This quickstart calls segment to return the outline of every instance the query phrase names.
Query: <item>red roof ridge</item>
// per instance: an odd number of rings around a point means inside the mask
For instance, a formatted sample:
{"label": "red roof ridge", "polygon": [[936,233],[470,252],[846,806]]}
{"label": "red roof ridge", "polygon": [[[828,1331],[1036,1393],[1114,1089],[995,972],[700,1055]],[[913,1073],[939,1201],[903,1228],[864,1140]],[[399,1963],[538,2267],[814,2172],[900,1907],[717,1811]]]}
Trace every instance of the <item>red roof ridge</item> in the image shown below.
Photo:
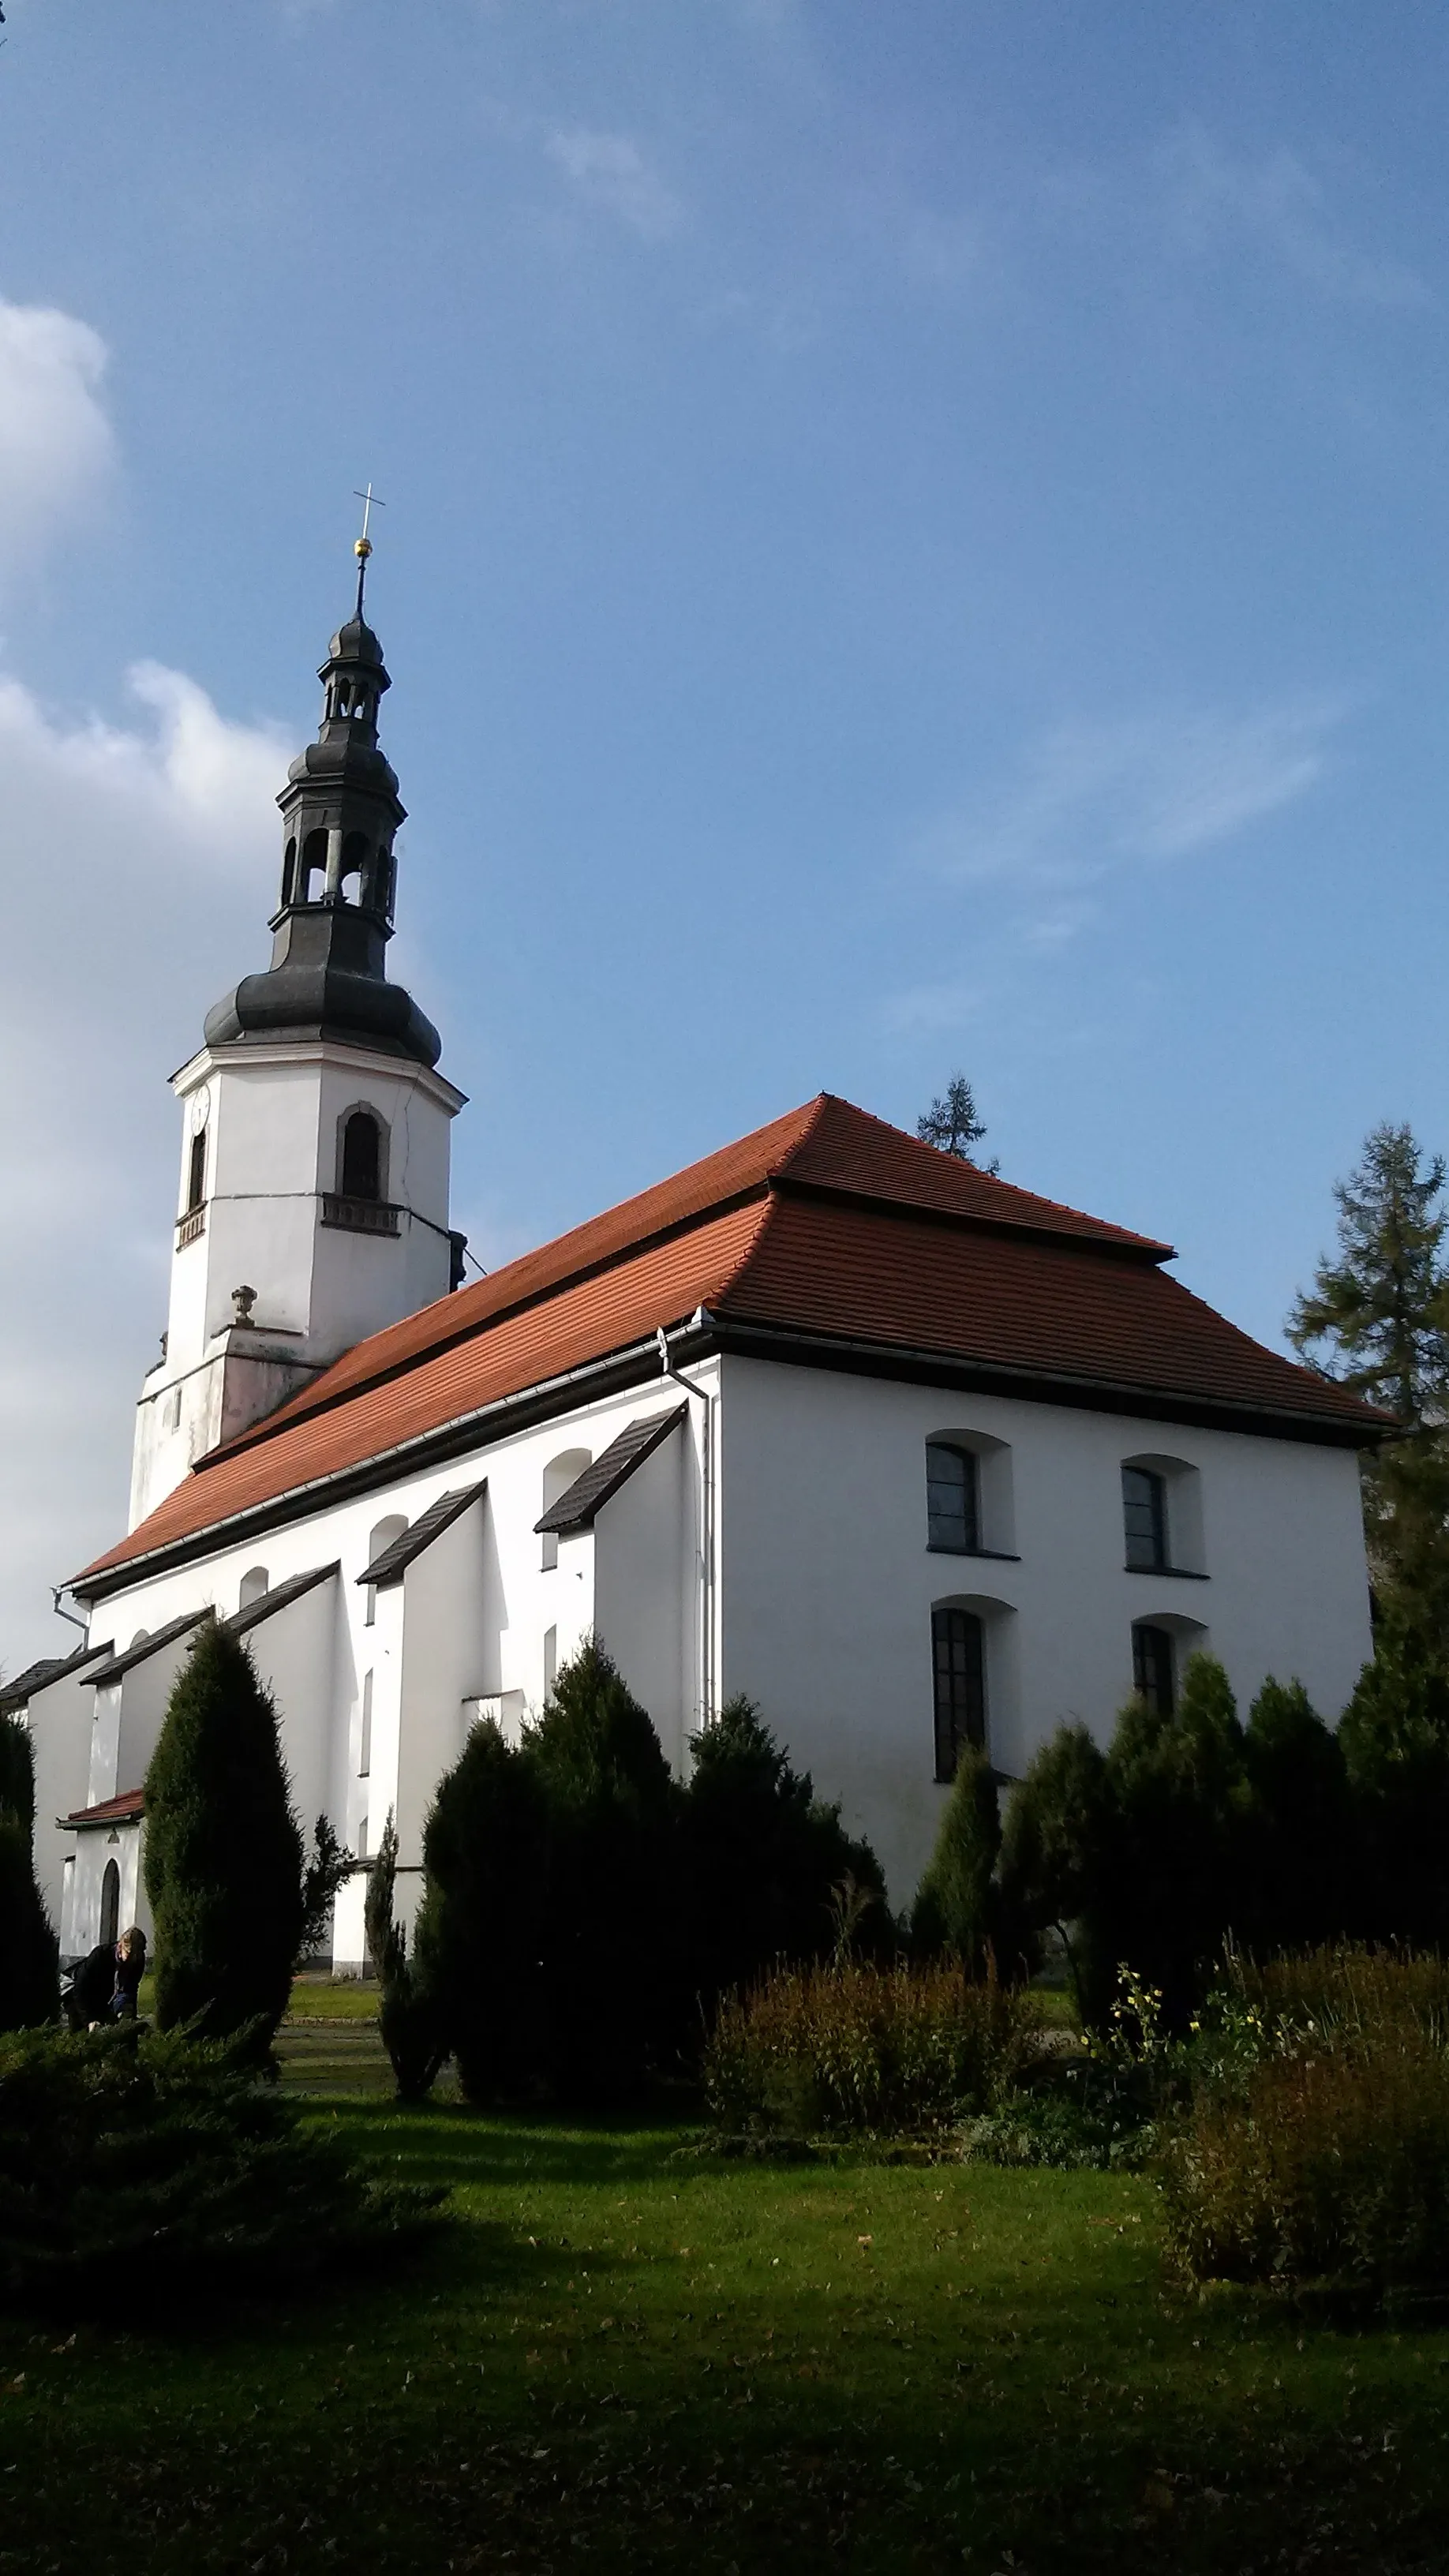
{"label": "red roof ridge", "polygon": [[521,1256],[489,1276],[361,1340],[277,1410],[196,1461],[193,1473],[203,1473],[280,1431],[400,1374],[580,1282],[776,1187],[820,1192],[998,1230],[1050,1236],[1152,1262],[1172,1258],[1172,1247],[1016,1187],[926,1143],[839,1096],[824,1090],[805,1103]]}
{"label": "red roof ridge", "polygon": [[[806,1104],[555,1237],[467,1288],[452,1293],[358,1342],[280,1408],[196,1461],[192,1472],[202,1472],[271,1436],[276,1431],[377,1385],[584,1280],[768,1191],[777,1168],[767,1155],[743,1161],[747,1149],[785,1129],[797,1130],[790,1143],[804,1139],[832,1096],[822,1093]],[[715,1166],[722,1166],[720,1189],[702,1196],[692,1189]],[[657,1222],[632,1228],[621,1222],[653,1202]],[[739,1159],[742,1167],[736,1177],[728,1169]],[[571,1246],[579,1256],[571,1263],[566,1257]],[[519,1293],[505,1293],[511,1281]]]}

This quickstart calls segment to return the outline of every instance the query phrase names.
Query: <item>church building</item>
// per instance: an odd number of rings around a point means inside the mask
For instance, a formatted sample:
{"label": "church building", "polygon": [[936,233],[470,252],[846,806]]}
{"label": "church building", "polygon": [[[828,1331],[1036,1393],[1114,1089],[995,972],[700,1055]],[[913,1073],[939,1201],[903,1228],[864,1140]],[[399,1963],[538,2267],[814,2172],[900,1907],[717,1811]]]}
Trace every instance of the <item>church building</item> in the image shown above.
{"label": "church building", "polygon": [[1105,1734],[1133,1686],[1166,1709],[1194,1647],[1220,1655],[1244,1701],[1269,1673],[1300,1677],[1323,1714],[1338,1714],[1371,1647],[1357,1454],[1384,1424],[1344,1391],[1252,1341],[1172,1278],[1170,1246],[1027,1193],[825,1094],[467,1287],[449,1208],[450,1129],[465,1100],[439,1070],[440,1037],[385,966],[397,895],[398,782],[377,741],[388,672],[358,610],[330,643],[321,730],[287,773],[272,958],[208,1013],[201,1046],[175,1076],[180,1150],[167,1331],[138,1403],[129,1531],[70,1584],[90,1623],[85,1644],[11,1685],[36,1746],[38,1866],[67,1959],[147,1915],[141,1867],[145,1775],[172,1685],[207,1610],[244,1637],[276,1702],[299,1820],[327,1814],[359,1864],[336,1904],[334,1966],[361,1968],[365,1866],[391,1809],[400,1830],[400,1911],[415,1903],[429,1800],[481,1716],[517,1736],[585,1636],[606,1644],[683,1776],[693,1736],[741,1691],[881,1857],[896,1906],[915,1890],[962,1745],[979,1744],[1008,1780],[1063,1718]]}

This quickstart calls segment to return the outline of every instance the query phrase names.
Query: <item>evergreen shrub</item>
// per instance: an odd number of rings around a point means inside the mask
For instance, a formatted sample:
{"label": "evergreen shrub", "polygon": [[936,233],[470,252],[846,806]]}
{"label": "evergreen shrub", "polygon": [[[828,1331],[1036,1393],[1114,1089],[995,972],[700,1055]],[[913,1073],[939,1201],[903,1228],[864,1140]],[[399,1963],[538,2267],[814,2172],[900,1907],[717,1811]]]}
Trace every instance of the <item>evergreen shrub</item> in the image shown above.
{"label": "evergreen shrub", "polygon": [[1041,2014],[1032,1997],[999,1981],[989,1956],[983,1978],[970,1981],[956,1959],[890,1966],[864,1960],[781,1971],[748,1993],[725,1999],[704,2053],[704,2082],[712,2118],[724,2132],[757,2130],[799,2136],[836,2133],[922,2135],[952,2127],[1016,2091],[1043,2050]]}
{"label": "evergreen shrub", "polygon": [[958,1954],[973,1974],[979,1971],[1000,1933],[1002,1907],[995,1875],[1002,1839],[996,1778],[984,1751],[968,1746],[961,1754],[932,1855],[913,1905],[911,1927],[913,1947],[925,1954],[947,1950]]}
{"label": "evergreen shrub", "polygon": [[0,2030],[24,2028],[52,2021],[59,2012],[58,1950],[56,1941],[33,1870],[34,1781],[33,1750],[27,1730],[11,1717],[0,1717],[0,1963]]}
{"label": "evergreen shrub", "polygon": [[867,1949],[892,1939],[883,1878],[871,1848],[846,1834],[836,1806],[815,1798],[810,1775],[795,1772],[751,1700],[741,1694],[727,1703],[714,1723],[692,1740],[692,1772],[679,1806],[679,1929],[697,2021],[709,2028],[722,1994],[753,1984],[779,1962],[801,1963],[830,1957],[838,1941],[840,1891],[853,1888],[858,1942]]}
{"label": "evergreen shrub", "polygon": [[394,1904],[398,1843],[394,1813],[390,1808],[376,1857],[370,1868],[364,1906],[366,1944],[380,1988],[380,2034],[392,2067],[400,2100],[416,2102],[426,2098],[446,2057],[435,2000],[417,1977],[408,1956],[406,1934],[395,1921]]}
{"label": "evergreen shrub", "polygon": [[303,2122],[295,2105],[256,2077],[238,2042],[208,2043],[131,2024],[80,2035],[32,2031],[0,2038],[0,2304],[114,2308],[133,2325],[156,2306],[195,2305],[220,2287],[286,2292],[342,2257],[387,2246],[414,2228],[443,2197],[438,2191],[384,2182],[353,2168],[337,2141]]}
{"label": "evergreen shrub", "polygon": [[475,1724],[459,1760],[438,1786],[424,1830],[425,1891],[414,1929],[412,1972],[437,2018],[439,2044],[454,2054],[463,2091],[475,2104],[519,2097],[539,2088],[546,2051],[541,1953],[543,1937],[544,1810],[535,1774],[491,1719]]}
{"label": "evergreen shrub", "polygon": [[1441,1962],[1343,1947],[1240,1972],[1195,2049],[1190,2106],[1171,2127],[1161,2162],[1169,2244],[1189,2275],[1297,2288],[1312,2284],[1378,2296],[1400,2289],[1449,2288],[1449,1973]]}
{"label": "evergreen shrub", "polygon": [[146,1780],[145,1878],[157,1935],[156,2015],[163,2030],[188,2022],[208,2038],[252,2028],[254,2045],[265,2051],[287,2005],[306,1912],[301,1836],[291,1808],[274,1704],[260,1683],[246,1646],[210,1616],[202,1624],[173,1688]]}

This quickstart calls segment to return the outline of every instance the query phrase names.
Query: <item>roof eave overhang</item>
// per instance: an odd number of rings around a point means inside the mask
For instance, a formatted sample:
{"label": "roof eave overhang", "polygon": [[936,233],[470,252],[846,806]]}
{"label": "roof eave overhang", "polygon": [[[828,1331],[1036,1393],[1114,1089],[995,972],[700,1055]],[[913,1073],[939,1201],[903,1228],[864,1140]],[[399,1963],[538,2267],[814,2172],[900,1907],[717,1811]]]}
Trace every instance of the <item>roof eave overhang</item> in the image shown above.
{"label": "roof eave overhang", "polygon": [[1293,1408],[1058,1371],[1032,1369],[902,1346],[717,1316],[711,1319],[713,1345],[723,1352],[775,1362],[1018,1398],[1049,1404],[1293,1440],[1313,1445],[1365,1449],[1389,1435],[1394,1426],[1363,1408],[1357,1415],[1301,1412]]}
{"label": "roof eave overhang", "polygon": [[[1071,1407],[1350,1449],[1371,1447],[1394,1427],[1369,1415],[1316,1414],[1060,1372],[1012,1367],[932,1351],[750,1322],[700,1309],[670,1332],[670,1357],[674,1366],[717,1353]],[[659,1379],[658,1339],[652,1337],[458,1417],[444,1425],[114,1566],[79,1576],[68,1588],[80,1599],[96,1602],[411,1474],[423,1472],[575,1408]]]}
{"label": "roof eave overhang", "polygon": [[[578,1407],[661,1377],[658,1339],[652,1336],[592,1363],[479,1408],[357,1464],[316,1479],[160,1547],[78,1577],[66,1587],[79,1599],[96,1602],[341,1502],[461,1456]],[[670,1356],[673,1364],[708,1354],[716,1339],[707,1320],[670,1328]]]}

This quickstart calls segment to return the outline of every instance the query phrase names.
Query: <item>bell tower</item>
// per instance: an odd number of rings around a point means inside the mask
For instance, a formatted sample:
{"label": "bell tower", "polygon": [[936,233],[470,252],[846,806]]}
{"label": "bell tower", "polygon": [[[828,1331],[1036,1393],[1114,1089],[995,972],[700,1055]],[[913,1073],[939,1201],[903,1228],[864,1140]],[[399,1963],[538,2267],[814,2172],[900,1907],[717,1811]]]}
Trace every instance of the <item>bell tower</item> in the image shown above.
{"label": "bell tower", "polygon": [[167,1334],[138,1402],[129,1526],[135,1527],[181,1480],[195,1459],[272,1411],[357,1341],[446,1294],[461,1278],[463,1239],[449,1228],[449,1129],[465,1098],[437,1070],[442,1041],[408,992],[385,974],[396,899],[395,834],[405,818],[396,776],[378,744],[378,706],[390,683],[379,641],[362,614],[370,544],[363,521],[355,612],[333,637],[319,676],[325,693],[319,734],[292,763],[280,797],[284,852],[270,966],[243,978],[206,1016],[203,1046],[172,1078],[183,1126]]}

